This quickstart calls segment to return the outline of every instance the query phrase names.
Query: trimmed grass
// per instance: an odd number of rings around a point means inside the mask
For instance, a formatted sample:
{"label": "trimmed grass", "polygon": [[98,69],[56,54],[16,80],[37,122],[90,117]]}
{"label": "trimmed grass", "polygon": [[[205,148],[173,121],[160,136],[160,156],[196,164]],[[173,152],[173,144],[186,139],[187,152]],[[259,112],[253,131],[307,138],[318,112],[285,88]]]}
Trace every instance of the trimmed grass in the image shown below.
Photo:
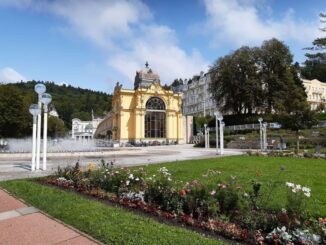
{"label": "trimmed grass", "polygon": [[181,228],[162,224],[150,218],[132,213],[118,207],[109,206],[95,200],[91,200],[71,192],[52,187],[42,185],[30,180],[16,180],[10,181],[0,182],[0,186],[26,201],[28,203],[44,211],[49,214],[107,244],[157,244],[161,245],[168,244],[196,244],[221,245],[226,243],[221,241],[210,239],[191,231]]}
{"label": "trimmed grass", "polygon": [[[225,242],[206,238],[194,232],[177,227],[162,224],[150,218],[132,213],[121,208],[109,206],[95,200],[91,200],[74,193],[53,187],[44,186],[30,180],[0,181],[0,185],[27,202],[51,215],[107,244],[225,244]],[[243,156],[235,156],[200,160],[192,160],[154,165],[144,167],[153,175],[160,167],[164,166],[170,170],[174,179],[184,183],[195,179],[205,182],[229,181],[230,176],[237,176],[237,182],[247,190],[250,190],[250,182],[254,179],[262,183],[262,194],[261,204],[266,207],[279,209],[285,206],[286,181],[310,187],[313,195],[308,200],[306,208],[313,217],[326,217],[326,161],[322,159],[307,159]],[[221,171],[221,175],[207,178],[203,177],[209,169]],[[280,166],[284,166],[284,170],[280,171]]]}
{"label": "trimmed grass", "polygon": [[[196,179],[206,182],[213,181],[228,181],[232,175],[237,177],[237,182],[247,190],[251,190],[251,180],[254,179],[262,183],[262,205],[272,208],[280,209],[285,206],[286,191],[285,182],[291,182],[303,185],[311,188],[311,192],[312,196],[307,201],[307,209],[313,217],[326,217],[326,159],[305,159],[278,157],[233,156],[228,157],[199,160],[192,160],[145,166],[149,172],[154,173],[161,167],[164,166],[172,173],[173,178],[184,182]],[[222,171],[221,175],[208,178],[202,177],[208,169],[212,169]],[[280,172],[280,166],[284,166],[285,170]]]}

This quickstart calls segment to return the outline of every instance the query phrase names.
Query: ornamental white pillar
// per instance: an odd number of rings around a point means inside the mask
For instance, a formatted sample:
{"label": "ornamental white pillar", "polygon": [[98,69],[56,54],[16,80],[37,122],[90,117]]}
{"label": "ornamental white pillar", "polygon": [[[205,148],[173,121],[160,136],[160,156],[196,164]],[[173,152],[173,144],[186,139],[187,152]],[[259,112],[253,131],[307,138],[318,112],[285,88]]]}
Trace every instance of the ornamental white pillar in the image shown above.
{"label": "ornamental white pillar", "polygon": [[207,131],[207,147],[209,150],[210,146],[210,138],[209,131],[210,133],[210,129],[208,126]]}
{"label": "ornamental white pillar", "polygon": [[205,138],[204,136],[205,142],[205,148],[207,148],[207,124],[204,124],[204,134]]}
{"label": "ornamental white pillar", "polygon": [[46,93],[45,92],[42,96],[41,100],[44,105],[44,125],[43,130],[44,128],[43,135],[43,165],[42,169],[45,170],[46,170],[47,158],[47,135],[48,117],[48,104],[52,101],[52,97],[50,94]]}
{"label": "ornamental white pillar", "polygon": [[220,134],[221,139],[220,137],[220,143],[221,155],[225,154],[224,153],[224,124],[225,126],[224,122],[221,121],[220,124],[220,131],[221,129]]}
{"label": "ornamental white pillar", "polygon": [[216,155],[218,155],[218,118],[220,114],[217,110],[215,113],[214,111],[215,118],[216,127],[215,125],[216,138]]}
{"label": "ornamental white pillar", "polygon": [[36,127],[37,119],[37,115],[38,115],[40,110],[38,104],[32,104],[29,109],[29,111],[33,116],[33,127],[32,144],[32,160],[31,171],[35,171],[36,159],[36,135],[37,125]]}
{"label": "ornamental white pillar", "polygon": [[36,151],[36,170],[39,170],[40,166],[40,162],[41,140],[41,108],[42,104],[40,100],[39,99],[38,105],[40,109],[38,114],[37,117],[37,141],[36,146],[37,144]]}

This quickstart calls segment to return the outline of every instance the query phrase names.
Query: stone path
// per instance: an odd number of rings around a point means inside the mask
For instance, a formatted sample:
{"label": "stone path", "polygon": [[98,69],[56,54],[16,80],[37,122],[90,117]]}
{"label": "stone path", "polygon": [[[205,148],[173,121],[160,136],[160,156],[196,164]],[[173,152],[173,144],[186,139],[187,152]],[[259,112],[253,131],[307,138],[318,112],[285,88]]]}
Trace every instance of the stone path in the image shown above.
{"label": "stone path", "polygon": [[21,201],[15,198],[6,192],[0,189],[0,245],[43,245],[52,244],[61,245],[65,244],[68,245],[86,245],[99,244],[93,239],[87,237],[78,231],[67,226],[52,219],[35,208],[28,206]]}
{"label": "stone path", "polygon": [[[194,148],[193,145],[171,145],[169,146],[134,147],[132,148],[121,148],[115,151],[91,152],[51,153],[48,154],[48,166],[46,171],[41,170],[34,172],[30,172],[31,157],[29,153],[17,154],[0,154],[0,181],[3,180],[36,177],[48,175],[57,170],[58,166],[74,165],[78,160],[82,167],[90,163],[100,164],[102,158],[106,162],[114,161],[116,166],[130,166],[168,162],[196,159],[202,159],[207,158],[220,157],[220,155],[216,155],[216,150],[213,148],[209,149],[199,148]],[[242,154],[247,150],[225,149],[225,153],[224,156],[235,155],[240,155]],[[42,166],[42,158],[41,160],[41,168]]]}

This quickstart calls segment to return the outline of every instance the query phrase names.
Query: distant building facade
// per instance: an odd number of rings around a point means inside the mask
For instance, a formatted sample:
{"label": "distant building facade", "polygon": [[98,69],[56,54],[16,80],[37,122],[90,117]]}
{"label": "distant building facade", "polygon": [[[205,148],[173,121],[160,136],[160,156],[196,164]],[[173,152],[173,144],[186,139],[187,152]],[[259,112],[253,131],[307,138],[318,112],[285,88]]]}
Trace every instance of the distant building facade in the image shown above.
{"label": "distant building facade", "polygon": [[319,106],[324,105],[326,108],[326,83],[320,82],[319,80],[315,79],[311,80],[301,79],[303,82],[307,96],[307,100],[310,105],[312,110],[316,110],[318,107]]}
{"label": "distant building facade", "polygon": [[55,117],[59,118],[59,116],[54,106],[52,106],[49,112],[49,116]]}
{"label": "distant building facade", "polygon": [[175,91],[183,93],[182,98],[182,107],[183,115],[190,116],[205,116],[207,115],[214,116],[214,112],[216,111],[216,104],[212,95],[209,90],[210,82],[211,84],[211,79],[209,73],[200,72],[200,75],[193,76],[193,79],[185,80],[182,85],[181,83],[177,87],[171,88]]}
{"label": "distant building facade", "polygon": [[92,121],[83,121],[77,118],[72,119],[72,139],[80,140],[87,139],[85,140],[92,139],[97,128],[100,123],[103,119],[104,118],[95,118],[92,113]]}

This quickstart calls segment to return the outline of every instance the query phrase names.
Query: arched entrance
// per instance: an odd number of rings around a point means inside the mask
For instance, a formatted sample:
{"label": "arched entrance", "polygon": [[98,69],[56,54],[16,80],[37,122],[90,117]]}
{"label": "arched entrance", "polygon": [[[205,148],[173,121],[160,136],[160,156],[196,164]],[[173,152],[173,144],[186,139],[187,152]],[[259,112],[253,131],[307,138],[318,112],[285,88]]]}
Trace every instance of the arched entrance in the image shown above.
{"label": "arched entrance", "polygon": [[147,101],[146,105],[145,124],[145,138],[165,138],[166,136],[166,115],[165,111],[166,109],[164,101],[158,97],[152,97]]}

